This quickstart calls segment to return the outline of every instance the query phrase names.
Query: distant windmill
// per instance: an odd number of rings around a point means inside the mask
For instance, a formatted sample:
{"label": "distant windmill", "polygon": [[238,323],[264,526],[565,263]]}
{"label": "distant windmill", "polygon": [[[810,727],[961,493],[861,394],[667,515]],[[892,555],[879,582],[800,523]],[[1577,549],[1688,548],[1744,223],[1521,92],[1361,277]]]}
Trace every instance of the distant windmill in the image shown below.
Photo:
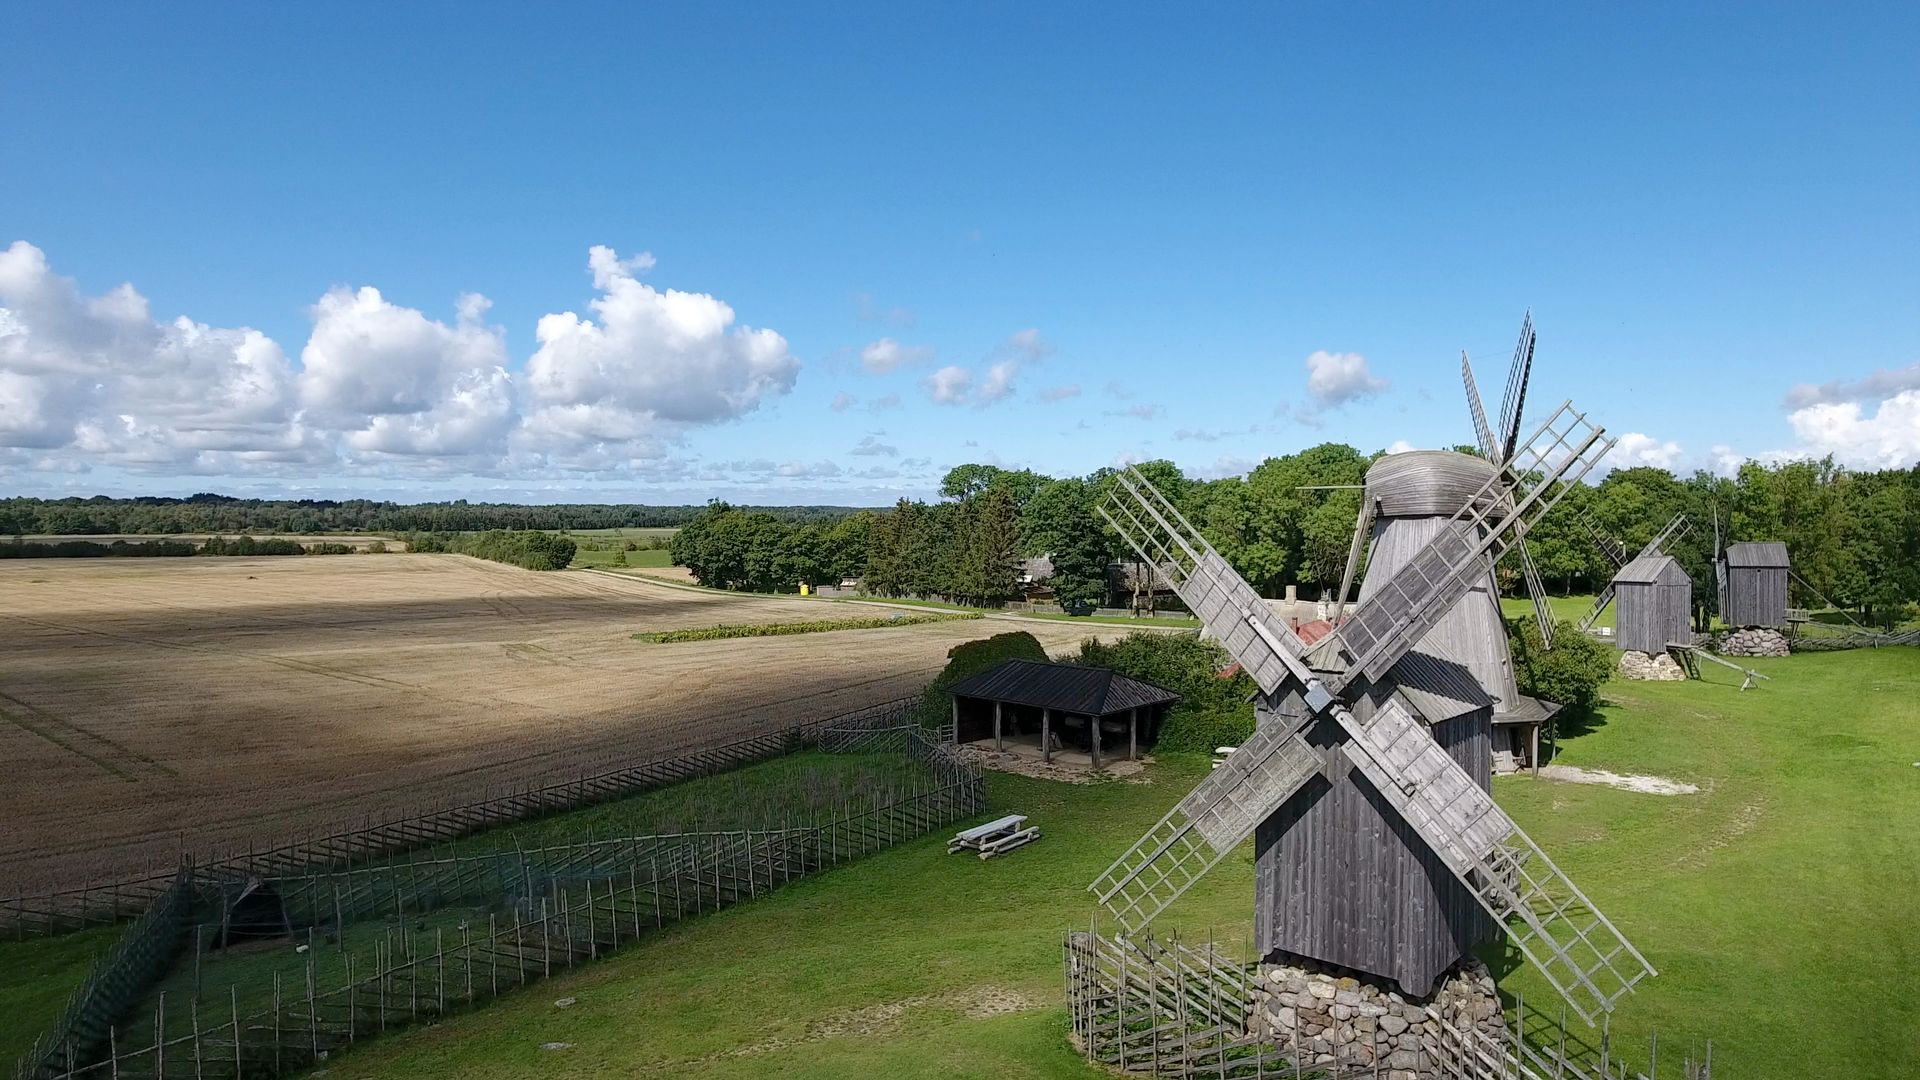
{"label": "distant windmill", "polygon": [[[1589,520],[1586,525],[1602,552],[1613,565],[1608,582],[1599,593],[1592,608],[1577,624],[1583,632],[1589,630],[1605,611],[1616,595],[1616,589],[1612,577],[1635,560],[1668,554],[1665,546],[1682,538],[1691,527],[1684,513],[1677,513],[1634,557],[1627,557],[1624,546],[1616,540],[1602,532]],[[1720,567],[1716,553],[1716,571]],[[1716,537],[1718,531],[1716,518]]]}
{"label": "distant windmill", "polygon": [[[1477,484],[1443,493],[1458,508],[1425,528],[1431,534],[1395,570],[1369,574],[1371,586],[1350,617],[1309,649],[1175,508],[1135,470],[1123,472],[1101,514],[1167,580],[1259,686],[1257,731],[1088,887],[1129,933],[1138,933],[1256,830],[1262,835],[1256,899],[1262,954],[1291,954],[1361,972],[1419,995],[1500,927],[1582,1017],[1592,1020],[1654,969],[1489,796],[1488,696],[1460,660],[1425,648],[1425,641],[1514,545],[1614,444],[1567,402]],[[1458,719],[1435,725],[1420,710],[1440,698],[1469,705]]]}

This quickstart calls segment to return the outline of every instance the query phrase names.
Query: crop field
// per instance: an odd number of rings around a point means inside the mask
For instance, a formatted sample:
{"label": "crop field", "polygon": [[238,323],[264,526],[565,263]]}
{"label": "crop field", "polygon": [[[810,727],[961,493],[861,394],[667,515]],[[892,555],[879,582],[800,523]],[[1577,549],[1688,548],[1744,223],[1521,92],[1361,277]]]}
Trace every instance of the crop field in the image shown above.
{"label": "crop field", "polygon": [[[870,630],[650,646],[631,639],[635,631],[816,619],[819,602],[699,591],[597,573],[534,573],[458,555],[396,555],[321,559],[24,560],[0,565],[0,631],[8,645],[0,674],[0,822],[0,895],[101,882],[172,863],[185,837],[195,851],[276,842],[377,817],[605,768],[671,750],[709,745],[915,693],[942,667],[951,646],[1009,628],[992,618]],[[1023,622],[1051,650],[1066,651],[1087,632],[1080,627]]]}

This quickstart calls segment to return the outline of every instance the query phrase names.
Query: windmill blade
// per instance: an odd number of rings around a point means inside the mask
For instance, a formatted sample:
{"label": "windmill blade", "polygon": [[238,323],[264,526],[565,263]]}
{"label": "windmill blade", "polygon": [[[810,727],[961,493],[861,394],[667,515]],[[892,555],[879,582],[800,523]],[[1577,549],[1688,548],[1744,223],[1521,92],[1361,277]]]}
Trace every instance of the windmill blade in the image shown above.
{"label": "windmill blade", "polygon": [[1501,446],[1496,443],[1488,423],[1467,354],[1463,349],[1461,365],[1463,381],[1477,440],[1483,456],[1489,461],[1497,465],[1503,461]]}
{"label": "windmill blade", "polygon": [[1168,581],[1183,601],[1268,695],[1296,688],[1316,712],[1331,703],[1331,696],[1303,661],[1308,648],[1174,506],[1143,475],[1130,468],[1116,475],[1116,486],[1099,511],[1120,536]]}
{"label": "windmill blade", "polygon": [[1376,502],[1363,497],[1356,522],[1355,531],[1346,563],[1332,621],[1337,625],[1343,618],[1360,559],[1364,553],[1376,508]]}
{"label": "windmill blade", "polygon": [[[1660,532],[1641,549],[1637,557],[1663,553],[1664,546],[1672,540],[1685,535],[1689,527],[1686,516],[1682,513],[1674,516]],[[1583,632],[1591,629],[1615,597],[1615,587],[1610,580],[1596,597],[1594,605],[1580,621],[1578,625]],[[1628,560],[1619,544],[1600,532],[1589,522],[1588,527],[1617,570],[1625,566]],[[1716,562],[1716,575],[1720,571]]]}
{"label": "windmill blade", "polygon": [[1691,528],[1685,513],[1677,513],[1663,528],[1660,532],[1643,547],[1639,553],[1640,557],[1664,553],[1665,545],[1684,536]]}
{"label": "windmill blade", "polygon": [[1503,397],[1499,431],[1501,454],[1492,460],[1503,463],[1511,459],[1516,448],[1526,393],[1534,351],[1535,337],[1529,309],[1524,316],[1520,336],[1509,372]]}
{"label": "windmill blade", "polygon": [[1453,607],[1474,581],[1485,577],[1504,552],[1536,524],[1615,444],[1566,401],[1541,425],[1507,465],[1488,480],[1419,552],[1318,646],[1326,655],[1339,650],[1347,655],[1347,669],[1334,683],[1337,694],[1362,676],[1376,682]]}
{"label": "windmill blade", "polygon": [[1333,713],[1351,737],[1342,751],[1504,929],[1519,950],[1589,1023],[1642,980],[1657,974],[1644,957],[1540,849],[1438,744],[1397,698],[1390,698],[1363,724],[1342,708]]}
{"label": "windmill blade", "polygon": [[1542,641],[1543,648],[1551,649],[1553,620],[1545,589],[1524,538],[1519,538],[1516,543],[1526,590],[1531,600]]}
{"label": "windmill blade", "polygon": [[1631,560],[1627,557],[1624,547],[1617,541],[1599,530],[1589,518],[1582,520],[1597,544],[1616,570],[1622,568]]}
{"label": "windmill blade", "polygon": [[1295,725],[1270,723],[1260,728],[1088,887],[1129,933],[1140,931],[1232,851],[1325,764],[1320,752],[1302,740]]}
{"label": "windmill blade", "polygon": [[1615,595],[1615,586],[1610,580],[1596,597],[1594,604],[1588,612],[1583,616],[1578,625],[1582,632],[1589,630],[1594,625],[1610,604]]}

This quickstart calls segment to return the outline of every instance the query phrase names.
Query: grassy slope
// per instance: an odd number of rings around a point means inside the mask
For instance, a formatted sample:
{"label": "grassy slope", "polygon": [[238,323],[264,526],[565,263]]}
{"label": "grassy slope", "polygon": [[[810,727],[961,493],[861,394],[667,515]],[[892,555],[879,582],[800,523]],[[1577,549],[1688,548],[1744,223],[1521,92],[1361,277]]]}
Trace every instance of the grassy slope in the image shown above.
{"label": "grassy slope", "polygon": [[49,939],[31,939],[24,941],[0,941],[0,1069],[9,1069],[34,1041],[58,1017],[76,988],[84,981],[95,960],[109,949],[121,932],[119,927],[102,927]]}
{"label": "grassy slope", "polygon": [[569,567],[575,568],[586,567],[613,568],[615,558],[623,553],[628,567],[664,567],[672,565],[668,549],[643,549],[627,552],[616,550],[596,550],[578,546]]}
{"label": "grassy slope", "polygon": [[[1920,921],[1907,916],[1920,889],[1920,745],[1920,661],[1907,649],[1806,656],[1767,664],[1777,680],[1744,695],[1710,671],[1708,683],[1616,685],[1598,724],[1564,741],[1564,761],[1679,777],[1702,785],[1702,795],[1669,799],[1516,778],[1499,780],[1497,796],[1663,971],[1622,1005],[1614,1027],[1640,1049],[1650,1027],[1675,1055],[1713,1034],[1716,1060],[1729,1076],[1900,1076],[1920,1053]],[[603,964],[476,1014],[356,1052],[341,1062],[356,1076],[681,1075],[695,1061],[702,1076],[1092,1077],[1065,1046],[1058,939],[1066,925],[1084,925],[1091,906],[1083,885],[1157,816],[1204,766],[1173,762],[1154,769],[1156,784],[1073,787],[996,774],[990,782],[996,807],[1033,814],[1047,838],[1003,860],[949,859],[931,838],[679,929]],[[1168,914],[1166,927],[1236,939],[1248,931],[1251,855],[1243,849]],[[1037,1007],[983,1019],[966,1015],[983,986],[1021,994]],[[1549,994],[1530,970],[1503,975],[1503,988],[1544,1004]],[[544,1041],[573,1042],[568,1051],[540,1052]],[[559,1012],[552,1000],[577,995],[580,1005]]]}
{"label": "grassy slope", "polygon": [[[1578,623],[1591,608],[1595,598],[1591,595],[1574,595],[1570,596],[1549,596],[1548,601],[1549,608],[1556,618]],[[1531,617],[1533,610],[1532,603],[1527,597],[1502,597],[1501,604],[1503,615],[1508,618]],[[1596,626],[1613,628],[1615,611],[1611,604],[1597,621]]]}

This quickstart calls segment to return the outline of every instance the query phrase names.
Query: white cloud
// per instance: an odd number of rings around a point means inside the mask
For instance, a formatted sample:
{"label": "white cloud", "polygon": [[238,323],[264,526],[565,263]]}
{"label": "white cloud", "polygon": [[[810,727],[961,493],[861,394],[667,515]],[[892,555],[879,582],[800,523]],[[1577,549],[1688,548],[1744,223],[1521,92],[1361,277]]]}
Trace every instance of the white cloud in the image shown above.
{"label": "white cloud", "polygon": [[897,447],[880,442],[876,434],[867,434],[849,453],[855,456],[884,456],[891,457],[899,455],[899,451]]}
{"label": "white cloud", "polygon": [[835,394],[829,406],[830,410],[836,412],[843,412],[857,403],[858,399],[844,391]]}
{"label": "white cloud", "polygon": [[1417,449],[1414,445],[1404,439],[1397,439],[1385,449],[1385,453],[1390,454],[1397,454],[1409,452]]}
{"label": "white cloud", "polygon": [[95,297],[83,296],[75,282],[54,273],[41,249],[19,240],[0,253],[0,446],[38,450],[79,449],[89,462],[149,471],[206,472],[254,461],[304,459],[314,452],[310,438],[297,422],[293,368],[278,344],[251,328],[213,328],[182,317],[163,324],[152,319],[147,301],[128,283]]}
{"label": "white cloud", "polygon": [[1905,389],[1879,401],[1870,416],[1859,403],[1851,401],[1812,404],[1791,413],[1788,420],[1807,456],[1820,457],[1830,454],[1844,465],[1878,469],[1908,467],[1920,462],[1920,389]]}
{"label": "white cloud", "polygon": [[975,395],[977,403],[983,405],[1004,399],[1013,392],[1012,381],[1017,369],[1016,363],[1010,360],[997,362],[989,366],[985,379],[981,383]]}
{"label": "white cloud", "polygon": [[1036,328],[1028,328],[1016,332],[1008,337],[996,350],[996,355],[1027,362],[1038,362],[1055,352],[1054,346],[1044,338]]}
{"label": "white cloud", "polygon": [[1038,395],[1041,402],[1053,403],[1071,399],[1081,395],[1081,387],[1076,384],[1067,384],[1041,390]]}
{"label": "white cloud", "polygon": [[601,296],[589,303],[599,321],[583,319],[571,312],[543,315],[535,330],[540,345],[526,366],[531,410],[523,431],[532,449],[570,449],[603,442],[630,442],[651,436],[673,438],[688,428],[736,418],[756,410],[765,398],[790,392],[801,366],[780,334],[768,329],[736,327],[733,307],[708,294],[654,289],[631,276],[632,261],[621,262],[610,248],[595,246],[588,261]]}
{"label": "white cloud", "polygon": [[1802,410],[1815,405],[1856,401],[1861,402],[1885,399],[1907,391],[1920,390],[1920,361],[1901,369],[1880,369],[1856,381],[1835,380],[1822,384],[1799,384],[1790,389],[1784,403],[1789,409]]}
{"label": "white cloud", "polygon": [[1315,399],[1327,405],[1338,405],[1376,395],[1388,388],[1388,382],[1373,375],[1364,356],[1357,353],[1333,353],[1322,350],[1310,354],[1304,362],[1308,372],[1307,391]]}
{"label": "white cloud", "polygon": [[1611,454],[1611,464],[1616,468],[1640,466],[1651,466],[1670,470],[1682,456],[1682,447],[1678,442],[1669,440],[1664,442],[1646,434],[1637,432],[1629,432],[1621,435]]}
{"label": "white cloud", "polygon": [[955,365],[949,365],[934,372],[926,378],[924,384],[933,401],[937,403],[955,405],[963,403],[967,398],[972,382],[972,374],[965,368]]}
{"label": "white cloud", "polygon": [[918,365],[931,359],[934,351],[928,346],[905,345],[890,337],[884,337],[863,347],[860,351],[861,363],[868,372],[878,374],[888,373],[900,367]]}
{"label": "white cloud", "polygon": [[503,330],[481,324],[490,302],[474,293],[460,297],[454,326],[429,319],[420,311],[389,303],[375,287],[329,290],[313,308],[314,328],[303,353],[299,391],[309,419],[342,433],[348,450],[380,454],[483,457],[495,463],[505,451],[507,435],[517,418],[513,384],[505,369],[507,360]]}

